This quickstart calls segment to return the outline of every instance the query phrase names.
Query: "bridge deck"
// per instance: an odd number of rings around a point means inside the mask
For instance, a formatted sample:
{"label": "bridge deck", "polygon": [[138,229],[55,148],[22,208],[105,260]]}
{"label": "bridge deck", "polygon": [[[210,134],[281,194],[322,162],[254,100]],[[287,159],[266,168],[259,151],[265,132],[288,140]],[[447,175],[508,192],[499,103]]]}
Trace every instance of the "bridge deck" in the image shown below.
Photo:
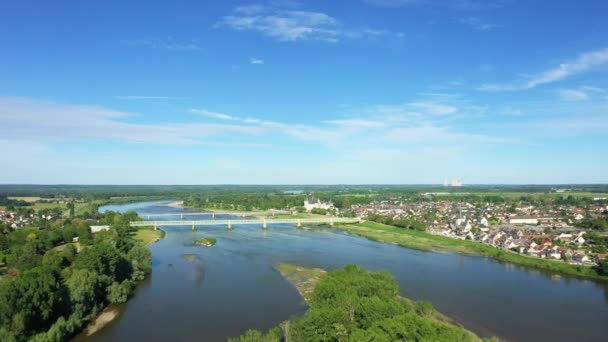
{"label": "bridge deck", "polygon": [[150,221],[136,221],[130,222],[130,226],[134,227],[151,226],[191,226],[214,225],[243,225],[260,224],[264,225],[269,224],[295,224],[297,225],[319,223],[357,223],[361,220],[357,218],[347,218],[337,217],[335,218],[315,218],[293,219],[228,219],[206,220],[172,220]]}
{"label": "bridge deck", "polygon": [[239,212],[198,212],[194,213],[190,212],[184,212],[152,214],[140,214],[141,216],[147,218],[154,217],[158,217],[181,216],[179,217],[188,216],[202,216],[206,215],[210,216],[221,215],[246,216],[260,216],[264,215],[287,214],[292,214],[292,211],[280,211],[273,211]]}

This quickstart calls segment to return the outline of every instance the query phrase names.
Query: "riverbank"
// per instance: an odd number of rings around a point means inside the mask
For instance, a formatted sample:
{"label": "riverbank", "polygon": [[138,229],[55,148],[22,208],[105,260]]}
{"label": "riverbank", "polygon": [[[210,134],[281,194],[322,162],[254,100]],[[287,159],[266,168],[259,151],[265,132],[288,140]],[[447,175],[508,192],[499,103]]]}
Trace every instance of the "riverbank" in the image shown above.
{"label": "riverbank", "polygon": [[143,228],[134,229],[131,234],[134,239],[143,242],[147,246],[157,242],[164,238],[166,234],[164,230],[158,229],[156,230],[152,227],[145,227]]}
{"label": "riverbank", "polygon": [[97,317],[90,322],[86,328],[82,331],[81,335],[87,337],[91,336],[103,328],[117,318],[120,312],[119,308],[115,305],[110,305],[105,308]]}
{"label": "riverbank", "polygon": [[180,201],[176,201],[165,204],[165,206],[175,208],[182,208],[184,203],[184,201],[182,200]]}
{"label": "riverbank", "polygon": [[472,255],[477,255],[489,257],[501,262],[507,262],[523,266],[601,281],[608,282],[608,276],[599,275],[592,267],[566,264],[562,262],[529,257],[513,253],[477,242],[454,239],[413,230],[404,229],[373,222],[365,222],[360,224],[336,225],[334,228],[375,241],[396,244],[403,247],[421,250],[440,252],[451,252]]}

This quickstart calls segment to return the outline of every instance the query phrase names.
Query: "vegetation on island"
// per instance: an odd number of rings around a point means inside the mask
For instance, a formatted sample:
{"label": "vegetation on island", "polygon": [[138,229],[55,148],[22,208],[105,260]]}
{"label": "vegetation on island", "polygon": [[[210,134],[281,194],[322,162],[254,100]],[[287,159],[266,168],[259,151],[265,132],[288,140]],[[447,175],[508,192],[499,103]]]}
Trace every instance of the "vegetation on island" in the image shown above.
{"label": "vegetation on island", "polygon": [[[309,309],[302,317],[294,317],[265,333],[251,329],[239,337],[230,339],[229,342],[331,341],[483,341],[477,335],[448,321],[434,309],[431,303],[424,301],[414,303],[400,296],[398,286],[392,275],[386,272],[370,272],[357,265],[350,265],[320,276],[308,301]],[[284,270],[289,275],[295,273],[309,273],[318,276],[320,272],[307,270],[293,266],[279,265],[279,270]]]}
{"label": "vegetation on island", "polygon": [[284,278],[294,285],[304,300],[308,303],[312,298],[315,287],[322,277],[327,273],[325,270],[318,268],[306,268],[286,263],[278,263],[275,267]]}
{"label": "vegetation on island", "polygon": [[390,243],[408,248],[440,252],[452,252],[490,257],[501,262],[507,262],[533,268],[603,281],[608,281],[608,274],[605,267],[590,267],[579,265],[573,265],[557,261],[528,257],[476,242],[450,238],[412,229],[405,229],[370,221],[359,224],[334,225],[334,228],[343,230],[356,235],[375,241]]}
{"label": "vegetation on island", "polygon": [[[132,211],[123,215],[110,212],[100,216],[100,223],[112,226],[109,230],[91,234],[89,227],[90,222],[78,218],[52,221],[46,229],[26,228],[0,233],[0,252],[9,276],[0,283],[0,341],[66,341],[77,333],[109,304],[126,302],[136,287],[151,272],[151,255],[149,250],[133,238],[128,222],[137,219],[137,214]],[[79,252],[73,240],[78,239]]]}
{"label": "vegetation on island", "polygon": [[209,237],[204,237],[206,238],[200,238],[195,240],[195,244],[201,245],[206,247],[210,247],[214,246],[217,242],[217,239]]}

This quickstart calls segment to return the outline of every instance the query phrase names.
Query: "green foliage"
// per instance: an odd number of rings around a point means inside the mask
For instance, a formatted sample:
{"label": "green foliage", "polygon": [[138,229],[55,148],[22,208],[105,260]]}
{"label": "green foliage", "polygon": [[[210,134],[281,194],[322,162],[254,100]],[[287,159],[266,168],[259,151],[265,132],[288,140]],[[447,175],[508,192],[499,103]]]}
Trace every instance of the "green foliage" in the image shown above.
{"label": "green foliage", "polygon": [[409,300],[399,297],[397,284],[391,275],[385,272],[369,272],[359,266],[351,265],[326,274],[319,282],[314,291],[308,312],[302,317],[292,319],[281,325],[282,331],[275,328],[265,335],[257,331],[248,331],[241,337],[229,340],[233,342],[276,341],[282,340],[289,341],[401,341],[480,341],[478,337],[463,328],[444,322],[438,318],[434,309],[429,302],[420,302],[413,305]]}
{"label": "green foliage", "polygon": [[123,303],[127,301],[132,291],[132,284],[129,280],[125,280],[121,283],[113,282],[107,289],[107,298],[110,303],[115,304],[119,304]]}
{"label": "green foliage", "polygon": [[[151,254],[145,247],[135,243],[127,230],[125,222],[136,219],[136,214],[130,213],[123,215],[113,213],[101,220],[111,220],[112,227],[108,233],[101,232],[93,240],[86,221],[69,221],[59,220],[51,223],[46,230],[28,229],[20,229],[3,236],[1,255],[6,255],[7,265],[19,275],[0,284],[0,341],[68,341],[91,317],[109,303],[125,303],[136,285],[151,272]],[[70,243],[73,237],[78,237],[82,251],[78,253],[76,247]]]}
{"label": "green foliage", "polygon": [[368,218],[369,221],[371,221],[406,229],[422,231],[426,231],[427,227],[425,223],[418,220],[412,218],[400,219],[392,219],[394,218],[378,215],[370,215]]}

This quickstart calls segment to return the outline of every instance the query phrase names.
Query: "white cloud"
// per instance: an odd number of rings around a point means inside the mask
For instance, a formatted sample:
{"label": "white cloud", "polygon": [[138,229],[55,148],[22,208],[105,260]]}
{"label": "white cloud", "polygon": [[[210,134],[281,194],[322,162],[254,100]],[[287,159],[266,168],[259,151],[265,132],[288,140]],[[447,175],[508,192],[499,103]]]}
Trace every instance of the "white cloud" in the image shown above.
{"label": "white cloud", "polygon": [[269,37],[283,41],[312,40],[316,40],[332,42],[338,41],[341,34],[337,28],[338,22],[336,19],[324,13],[318,12],[286,10],[278,10],[274,9],[260,8],[261,12],[257,12],[255,14],[247,14],[240,12],[233,15],[224,17],[218,26],[224,26],[239,31],[257,31]]}
{"label": "white cloud", "polygon": [[426,101],[419,102],[413,102],[408,104],[409,106],[421,108],[430,114],[437,115],[444,115],[453,113],[458,110],[456,107],[440,104],[434,102]]}
{"label": "white cloud", "polygon": [[202,115],[206,117],[223,120],[227,120],[232,121],[239,120],[239,119],[230,115],[222,113],[210,111],[202,109],[191,109],[190,112]]}
{"label": "white cloud", "polygon": [[587,100],[590,96],[585,92],[581,90],[573,89],[560,89],[559,92],[560,97],[565,100],[570,101],[576,101]]}
{"label": "white cloud", "polygon": [[509,84],[484,84],[478,88],[478,90],[487,91],[509,91],[531,89],[541,85],[555,82],[563,80],[571,76],[589,71],[597,67],[608,63],[608,48],[598,50],[581,54],[573,61],[563,63],[555,68],[547,70],[529,78],[528,80],[521,82]]}
{"label": "white cloud", "polygon": [[250,58],[250,64],[264,64],[264,60],[256,58]]}
{"label": "white cloud", "polygon": [[360,38],[366,36],[382,36],[402,38],[406,35],[401,32],[394,32],[385,29],[363,28],[350,28],[345,26],[337,19],[323,12],[307,11],[295,8],[301,5],[288,1],[275,1],[262,4],[254,4],[236,7],[231,15],[225,16],[214,27],[226,27],[238,31],[252,31],[261,33],[265,36],[283,41],[295,41],[312,40],[328,42],[338,42],[344,38]]}

